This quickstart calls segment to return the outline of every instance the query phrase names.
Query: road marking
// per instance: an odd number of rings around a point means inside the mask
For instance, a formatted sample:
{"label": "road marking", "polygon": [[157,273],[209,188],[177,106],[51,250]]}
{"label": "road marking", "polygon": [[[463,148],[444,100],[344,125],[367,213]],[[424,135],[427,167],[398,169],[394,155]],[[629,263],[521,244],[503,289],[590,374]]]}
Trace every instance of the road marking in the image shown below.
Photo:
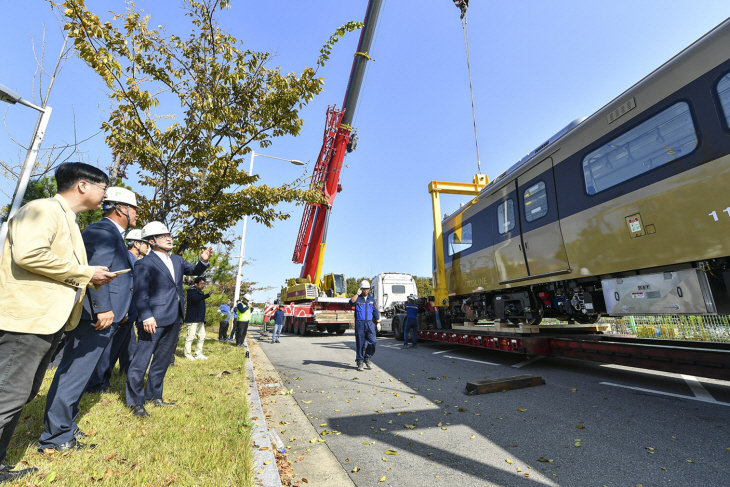
{"label": "road marking", "polygon": [[452,356],[444,356],[444,358],[447,358],[460,360],[479,363],[498,366],[502,364],[488,362],[479,360],[470,359]]}
{"label": "road marking", "polygon": [[522,362],[512,365],[513,368],[520,368],[536,361],[544,358],[544,356],[537,356]]}
{"label": "road marking", "polygon": [[653,390],[642,388],[623,385],[606,382],[600,382],[600,384],[634,390],[644,392],[655,394],[662,395],[684,399],[710,403],[713,404],[725,406],[730,406],[730,403],[726,403],[717,401],[713,399],[711,400],[699,397],[695,397],[671,393]]}
{"label": "road marking", "polygon": [[701,398],[707,400],[711,402],[716,402],[715,398],[711,395],[697,379],[693,376],[685,375],[681,375],[689,387],[697,398]]}
{"label": "road marking", "polygon": [[461,348],[458,349],[444,350],[436,352],[433,352],[433,354],[440,354],[447,353],[459,350],[461,350]]}

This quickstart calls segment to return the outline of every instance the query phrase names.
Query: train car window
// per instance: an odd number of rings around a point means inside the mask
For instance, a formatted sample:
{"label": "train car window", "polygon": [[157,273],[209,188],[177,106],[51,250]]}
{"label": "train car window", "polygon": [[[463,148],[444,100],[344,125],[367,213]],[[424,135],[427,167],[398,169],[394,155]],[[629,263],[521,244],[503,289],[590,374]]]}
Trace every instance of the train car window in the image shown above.
{"label": "train car window", "polygon": [[680,102],[663,111],[587,155],[583,160],[583,165],[585,184],[588,194],[595,194],[691,153],[698,144],[696,132],[688,103]]}
{"label": "train car window", "polygon": [[448,254],[451,256],[457,253],[464,251],[472,246],[472,224],[469,223],[449,234],[448,239]]}
{"label": "train car window", "polygon": [[546,215],[548,211],[547,195],[546,190],[546,186],[544,182],[540,181],[526,190],[523,194],[525,217],[528,222],[534,221]]}
{"label": "train car window", "polygon": [[498,224],[498,230],[499,234],[504,234],[511,231],[515,225],[515,219],[514,204],[511,198],[509,199],[498,206],[498,216],[497,220]]}
{"label": "train car window", "polygon": [[730,128],[730,74],[727,74],[720,80],[717,86],[717,91],[726,120],[726,128]]}

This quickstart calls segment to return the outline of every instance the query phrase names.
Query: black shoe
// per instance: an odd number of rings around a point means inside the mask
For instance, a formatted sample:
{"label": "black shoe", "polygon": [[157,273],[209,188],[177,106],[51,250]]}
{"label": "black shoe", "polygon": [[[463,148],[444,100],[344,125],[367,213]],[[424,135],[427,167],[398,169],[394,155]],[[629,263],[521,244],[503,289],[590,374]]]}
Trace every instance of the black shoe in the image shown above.
{"label": "black shoe", "polygon": [[363,363],[359,361],[357,361],[357,370],[359,371],[363,371]]}
{"label": "black shoe", "polygon": [[148,401],[148,402],[157,407],[172,407],[176,406],[176,403],[169,402],[165,402],[160,398],[156,398],[158,399],[153,399]]}
{"label": "black shoe", "polygon": [[406,344],[401,348],[403,349],[407,349],[411,348],[411,345],[407,344]]}
{"label": "black shoe", "polygon": [[237,344],[236,347],[239,348],[244,347],[244,346],[243,342],[242,344]]}
{"label": "black shoe", "polygon": [[60,452],[64,451],[73,450],[93,449],[97,446],[94,444],[85,444],[81,443],[75,438],[62,444],[46,448],[38,448],[39,453],[43,454],[50,450],[54,450]]}
{"label": "black shoe", "polygon": [[75,432],[74,433],[74,437],[77,439],[81,439],[86,437],[90,435],[88,435],[84,432],[77,428]]}
{"label": "black shoe", "polygon": [[278,338],[274,341],[277,343],[280,343],[279,339]]}
{"label": "black shoe", "polygon": [[38,472],[38,468],[28,468],[20,470],[15,471],[11,471],[11,467],[4,465],[0,465],[0,483],[7,482],[19,479],[25,476],[34,474]]}
{"label": "black shoe", "polygon": [[147,417],[151,416],[150,415],[146,410],[143,405],[136,405],[131,407],[133,416],[142,418]]}
{"label": "black shoe", "polygon": [[364,360],[364,364],[367,369],[370,370],[372,369],[370,360],[369,358],[365,358]]}

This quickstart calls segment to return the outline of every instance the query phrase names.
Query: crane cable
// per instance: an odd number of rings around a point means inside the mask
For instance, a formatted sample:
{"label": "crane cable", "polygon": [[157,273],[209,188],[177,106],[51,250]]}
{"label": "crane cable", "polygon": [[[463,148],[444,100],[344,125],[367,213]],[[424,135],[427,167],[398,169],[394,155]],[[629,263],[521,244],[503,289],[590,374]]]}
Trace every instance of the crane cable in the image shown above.
{"label": "crane cable", "polygon": [[463,8],[461,18],[464,38],[467,66],[468,70],[469,82],[473,120],[475,139],[478,168],[478,174],[481,174],[481,165],[479,153],[476,118],[474,100],[472,80],[470,64],[469,46],[468,35],[467,21],[466,8]]}

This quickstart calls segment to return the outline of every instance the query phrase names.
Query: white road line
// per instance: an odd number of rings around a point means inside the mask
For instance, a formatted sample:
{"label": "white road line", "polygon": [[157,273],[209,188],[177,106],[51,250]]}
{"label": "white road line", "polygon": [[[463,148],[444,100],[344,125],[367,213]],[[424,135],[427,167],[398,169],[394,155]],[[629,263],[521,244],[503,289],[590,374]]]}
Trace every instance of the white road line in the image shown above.
{"label": "white road line", "polygon": [[662,395],[684,399],[710,403],[712,404],[724,406],[730,406],[730,403],[720,402],[713,399],[711,400],[706,399],[699,397],[695,397],[671,393],[635,387],[617,384],[606,382],[600,382],[600,384],[634,390],[644,392],[655,394]]}
{"label": "white road line", "polygon": [[544,356],[537,356],[522,362],[512,365],[513,368],[520,368],[536,361],[544,358]]}
{"label": "white road line", "polygon": [[685,381],[696,397],[712,402],[716,402],[715,398],[707,391],[704,387],[694,376],[686,375],[680,375]]}
{"label": "white road line", "polygon": [[460,349],[442,350],[443,351],[433,352],[433,354],[440,354],[447,353],[459,350],[461,350],[461,347]]}
{"label": "white road line", "polygon": [[479,360],[470,359],[452,356],[444,356],[444,358],[447,358],[460,360],[479,363],[490,365],[498,366],[502,364],[488,362]]}

